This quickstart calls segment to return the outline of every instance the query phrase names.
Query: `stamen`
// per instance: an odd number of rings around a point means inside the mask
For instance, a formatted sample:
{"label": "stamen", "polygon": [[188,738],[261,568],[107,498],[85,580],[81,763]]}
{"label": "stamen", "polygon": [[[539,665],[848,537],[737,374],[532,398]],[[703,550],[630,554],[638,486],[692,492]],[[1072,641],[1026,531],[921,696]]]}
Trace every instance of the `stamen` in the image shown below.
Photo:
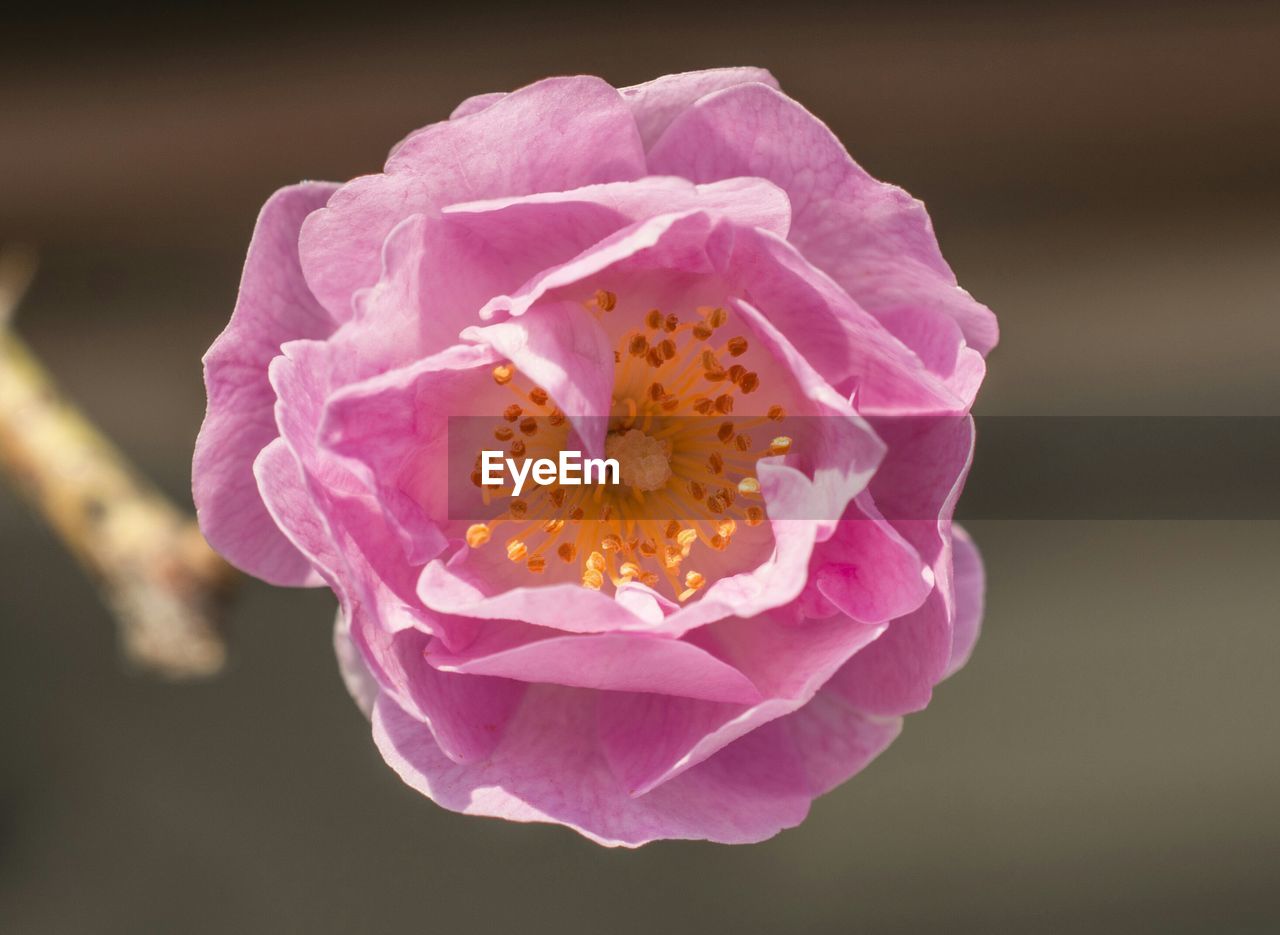
{"label": "stamen", "polygon": [[789,451],[792,444],[792,439],[786,436],[778,436],[771,441],[769,448],[770,455],[781,455],[785,454]]}
{"label": "stamen", "polygon": [[502,385],[509,383],[514,376],[515,372],[515,368],[509,364],[501,364],[494,367],[492,373],[493,378],[497,384]]}
{"label": "stamen", "polygon": [[504,410],[503,417],[507,422],[516,422],[520,417],[523,411],[519,405],[513,403]]}
{"label": "stamen", "polygon": [[467,529],[465,538],[469,547],[473,548],[477,548],[483,545],[489,541],[491,536],[491,529],[485,524],[481,523],[472,525]]}
{"label": "stamen", "polygon": [[747,340],[741,336],[736,336],[728,341],[727,349],[731,356],[736,357],[740,357],[748,350],[749,346]]}
{"label": "stamen", "polygon": [[768,409],[767,414],[768,418],[772,421],[782,421],[786,416],[785,409],[780,405],[773,405]]}
{"label": "stamen", "polygon": [[557,550],[557,554],[560,559],[567,563],[571,563],[576,558],[576,547],[572,544],[567,542],[560,545]]}
{"label": "stamen", "polygon": [[514,538],[507,543],[506,548],[507,556],[511,561],[516,562],[523,560],[527,554],[528,550],[526,545],[520,538]]}
{"label": "stamen", "polygon": [[760,491],[760,486],[758,480],[754,477],[745,477],[737,483],[739,492],[745,495],[757,495]]}

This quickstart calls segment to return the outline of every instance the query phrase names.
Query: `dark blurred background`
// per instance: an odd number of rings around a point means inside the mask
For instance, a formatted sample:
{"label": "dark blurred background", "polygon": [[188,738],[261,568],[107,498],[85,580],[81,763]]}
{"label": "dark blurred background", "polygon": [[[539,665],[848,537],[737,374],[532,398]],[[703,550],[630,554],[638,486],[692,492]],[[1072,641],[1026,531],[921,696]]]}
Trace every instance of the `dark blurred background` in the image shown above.
{"label": "dark blurred background", "polygon": [[[989,576],[989,614],[974,660],[865,774],[818,802],[806,824],[753,848],[662,842],[635,852],[601,850],[562,828],[512,825],[448,814],[404,787],[373,750],[367,724],[343,691],[330,650],[331,597],[249,584],[235,612],[230,671],[212,683],[174,688],[123,671],[108,615],[68,556],[7,490],[0,492],[0,929],[6,933],[501,931],[580,933],[724,932],[1270,932],[1280,930],[1280,759],[1275,661],[1280,653],[1280,522],[975,521]],[[727,64],[763,64],[836,131],[866,168],[925,199],[960,281],[1001,315],[1003,334],[978,411],[990,415],[1280,415],[1280,4],[893,4],[474,6],[448,13],[417,6],[195,4],[25,11],[0,20],[0,237],[39,244],[44,265],[17,325],[75,398],[168,491],[188,504],[189,455],[204,407],[198,359],[228,317],[255,211],[273,188],[304,178],[342,179],[378,169],[389,145],[473,93],[511,88],[553,73],[590,72],[621,86],[672,71]],[[980,461],[973,481],[997,489],[1009,464]]]}

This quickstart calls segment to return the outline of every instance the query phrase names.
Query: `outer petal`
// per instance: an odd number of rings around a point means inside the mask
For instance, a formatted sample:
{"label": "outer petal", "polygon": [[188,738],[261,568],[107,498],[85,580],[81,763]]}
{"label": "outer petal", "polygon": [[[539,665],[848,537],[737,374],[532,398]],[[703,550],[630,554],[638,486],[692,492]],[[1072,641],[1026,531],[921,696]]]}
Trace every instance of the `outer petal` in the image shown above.
{"label": "outer petal", "polygon": [[844,617],[793,622],[783,610],[751,618],[721,621],[693,634],[689,639],[712,651],[749,677],[765,699],[756,705],[731,705],[654,694],[610,693],[600,700],[600,732],[602,747],[616,775],[633,795],[644,795],[715,753],[732,741],[804,706],[843,663],[882,634],[883,626],[861,624]]}
{"label": "outer petal", "polygon": [[378,699],[374,714],[374,739],[386,760],[405,782],[450,810],[520,821],[552,822],[567,825],[601,844],[632,846],[663,838],[709,839],[726,843],[748,843],[763,840],[804,820],[811,799],[810,780],[792,751],[790,735],[782,728],[757,730],[709,761],[644,797],[628,797],[611,773],[595,742],[595,703],[601,693],[550,686],[534,686],[530,691],[503,741],[484,764],[458,765],[444,757],[428,732],[385,695]]}
{"label": "outer petal", "polygon": [[766,69],[751,67],[726,67],[666,75],[642,84],[621,89],[621,93],[632,109],[646,149],[650,148],[679,114],[706,95],[741,84],[758,83],[778,88],[777,80]]}
{"label": "outer petal", "polygon": [[379,251],[387,234],[399,221],[415,213],[432,213],[449,203],[572,188],[594,183],[635,179],[645,174],[643,151],[630,111],[616,90],[595,77],[552,78],[516,91],[465,117],[431,125],[403,140],[388,160],[384,174],[361,177],[342,187],[304,226],[300,243],[306,278],[317,298],[340,320],[350,317],[353,293],[377,280]]}
{"label": "outer petal", "polygon": [[[785,238],[790,228],[790,203],[784,191],[772,183],[758,178],[727,179],[704,185],[696,185],[683,178],[667,176],[652,176],[635,181],[593,185],[570,190],[455,204],[443,209],[446,216],[493,216],[502,225],[486,237],[500,234],[525,214],[543,227],[560,228],[554,209],[558,207],[581,209],[589,205],[609,210],[616,219],[613,229],[660,215],[702,210],[749,227],[758,227]],[[526,236],[519,238],[524,247],[538,248],[538,240]],[[602,234],[590,240],[582,240],[580,249],[585,249],[601,238]],[[582,220],[575,216],[572,223],[581,226]]]}
{"label": "outer petal", "polygon": [[953,526],[953,553],[956,609],[951,656],[946,672],[947,677],[953,674],[965,665],[971,654],[980,632],[984,608],[985,575],[981,555],[967,532],[958,526]]}
{"label": "outer petal", "polygon": [[652,172],[678,174],[698,182],[743,175],[757,175],[779,184],[791,197],[794,215],[790,239],[813,262],[828,272],[863,306],[887,322],[904,309],[920,309],[954,318],[971,346],[984,353],[997,343],[995,316],[961,289],[942,257],[924,206],[896,187],[876,181],[853,161],[832,133],[802,107],[779,92],[759,84],[747,84],[706,97],[675,119],[648,155]]}
{"label": "outer petal", "polygon": [[322,338],[333,332],[335,323],[312,295],[303,279],[298,254],[298,233],[305,217],[322,206],[337,186],[329,183],[307,183],[280,190],[268,200],[260,213],[245,263],[238,300],[230,322],[204,357],[208,410],[196,445],[193,468],[193,493],[201,528],[213,547],[240,569],[277,585],[319,584],[307,561],[273,524],[255,484],[252,467],[256,455],[278,434],[272,412],[275,397],[268,379],[268,364],[285,342],[300,338]]}
{"label": "outer petal", "polygon": [[865,716],[825,692],[795,713],[762,726],[644,796],[628,796],[606,764],[594,738],[595,709],[600,693],[549,686],[532,687],[500,744],[485,763],[461,765],[446,759],[432,740],[431,734],[383,695],[374,711],[374,739],[384,757],[406,783],[451,810],[527,822],[550,822],[566,825],[600,844],[632,846],[666,838],[707,839],[723,843],[753,843],[803,821],[811,800],[863,768],[897,736],[901,721]]}
{"label": "outer petal", "polygon": [[921,709],[929,703],[933,686],[944,677],[951,662],[956,607],[953,580],[951,516],[969,466],[973,444],[972,420],[951,417],[943,419],[875,420],[876,429],[889,444],[889,453],[870,487],[877,506],[934,571],[935,587],[920,609],[891,623],[883,637],[843,668],[832,681],[832,687],[858,709],[885,715],[898,715]]}
{"label": "outer petal", "polygon": [[537,627],[496,624],[484,629],[479,638],[461,652],[451,653],[442,647],[427,650],[427,661],[443,672],[485,675],[603,690],[645,692],[732,703],[752,703],[760,700],[760,695],[749,679],[732,666],[692,643],[648,634],[616,633],[565,636]]}

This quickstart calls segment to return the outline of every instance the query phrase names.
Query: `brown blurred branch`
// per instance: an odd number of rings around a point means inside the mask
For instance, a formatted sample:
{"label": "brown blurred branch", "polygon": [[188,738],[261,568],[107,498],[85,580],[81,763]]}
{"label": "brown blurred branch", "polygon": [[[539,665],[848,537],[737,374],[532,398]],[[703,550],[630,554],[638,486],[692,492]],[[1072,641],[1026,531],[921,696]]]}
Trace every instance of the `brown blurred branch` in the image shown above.
{"label": "brown blurred branch", "polygon": [[31,252],[11,249],[0,253],[0,471],[7,475],[95,579],[117,619],[122,652],[131,663],[173,679],[207,676],[220,671],[226,659],[221,631],[221,613],[235,576],[231,569],[208,547],[193,519],[152,486],[55,386],[51,377],[9,328],[11,316],[34,273],[35,259]]}

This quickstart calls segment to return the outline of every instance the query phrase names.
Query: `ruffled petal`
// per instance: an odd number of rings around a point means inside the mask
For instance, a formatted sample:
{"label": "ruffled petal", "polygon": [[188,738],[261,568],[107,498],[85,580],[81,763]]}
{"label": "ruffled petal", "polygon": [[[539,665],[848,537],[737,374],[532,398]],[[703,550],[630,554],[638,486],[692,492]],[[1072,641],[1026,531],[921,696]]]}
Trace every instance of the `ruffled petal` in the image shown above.
{"label": "ruffled petal", "polygon": [[666,75],[651,81],[621,89],[623,97],[631,107],[646,149],[651,148],[675,118],[702,97],[715,92],[747,83],[758,83],[777,88],[778,84],[773,75],[765,69],[753,67],[726,67]]}
{"label": "ruffled petal", "polygon": [[376,282],[381,245],[392,228],[406,217],[420,213],[432,214],[455,202],[567,189],[595,183],[636,179],[646,174],[642,146],[630,111],[618,92],[596,77],[549,78],[505,96],[466,117],[434,124],[406,138],[388,159],[384,173],[362,177],[345,184],[304,226],[300,240],[304,274],[317,298],[339,320],[350,318],[354,293]]}
{"label": "ruffled petal", "polygon": [[602,845],[635,847],[657,839],[704,839],[726,843],[750,843],[763,840],[804,820],[811,800],[810,779],[792,750],[792,739],[784,729],[767,726],[746,736],[708,761],[643,797],[630,797],[613,776],[595,740],[596,701],[602,693],[552,686],[531,686],[502,743],[484,763],[460,765],[444,757],[429,731],[383,694],[374,710],[374,740],[386,761],[406,783],[450,810],[523,822],[549,822],[565,825]]}
{"label": "ruffled petal", "polygon": [[500,676],[506,678],[602,690],[655,693],[730,703],[751,703],[761,699],[751,681],[732,666],[690,642],[640,633],[612,633],[589,635],[549,635],[546,629],[514,624],[490,626],[464,650],[453,653],[442,647],[428,649],[426,659],[442,672]]}
{"label": "ruffled petal", "polygon": [[612,769],[632,795],[644,795],[715,753],[732,741],[802,707],[848,659],[883,633],[883,625],[865,625],[844,617],[796,622],[787,612],[775,611],[751,618],[726,620],[697,631],[688,638],[720,657],[750,678],[765,700],[753,705],[732,705],[664,695],[633,693],[609,693],[600,699],[600,742]]}
{"label": "ruffled petal", "polygon": [[258,492],[251,465],[259,453],[277,434],[272,412],[275,397],[267,377],[268,364],[286,342],[300,338],[323,338],[337,326],[306,287],[298,258],[298,233],[305,217],[324,203],[337,186],[327,183],[307,183],[280,190],[267,201],[259,216],[244,267],[238,299],[230,323],[204,357],[208,410],[196,444],[193,467],[193,494],[201,529],[211,545],[233,564],[252,575],[282,586],[319,584],[308,562],[273,524]]}
{"label": "ruffled petal", "polygon": [[[983,354],[997,342],[998,333],[994,315],[960,288],[941,254],[924,206],[897,187],[876,181],[855,163],[829,129],[801,106],[773,88],[749,83],[707,96],[676,117],[649,153],[650,171],[680,175],[697,182],[752,174],[770,180],[786,190],[792,202],[793,221],[790,239],[810,261],[827,271],[859,304],[893,327],[896,315],[907,308],[956,321],[968,346]],[[949,383],[957,393],[972,387],[967,362],[959,380]],[[910,328],[901,335],[905,340],[917,332]]]}
{"label": "ruffled petal", "polygon": [[950,676],[963,667],[970,657],[979,635],[984,611],[985,574],[982,559],[978,549],[967,532],[958,526],[953,526],[953,555],[956,611],[953,632],[952,651],[945,675]]}

